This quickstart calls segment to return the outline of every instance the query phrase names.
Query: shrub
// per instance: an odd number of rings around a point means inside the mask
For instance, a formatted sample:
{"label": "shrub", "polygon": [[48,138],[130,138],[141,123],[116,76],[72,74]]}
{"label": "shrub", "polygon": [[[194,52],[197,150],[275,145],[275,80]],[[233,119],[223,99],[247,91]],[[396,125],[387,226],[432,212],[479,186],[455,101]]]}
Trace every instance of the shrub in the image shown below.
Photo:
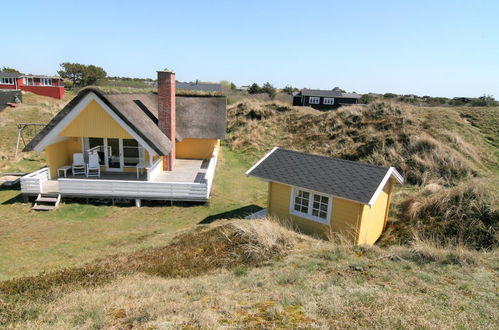
{"label": "shrub", "polygon": [[266,82],[262,87],[262,89],[261,89],[263,93],[267,93],[270,98],[273,99],[276,95],[276,90],[274,86],[268,82]]}
{"label": "shrub", "polygon": [[292,87],[291,85],[286,85],[282,90],[282,92],[286,93],[290,95],[292,95],[296,90],[297,92],[297,89]]}
{"label": "shrub", "polygon": [[463,244],[478,249],[490,249],[498,246],[499,224],[499,216],[497,190],[498,182],[482,179],[475,179],[451,188],[439,188],[433,185],[430,189],[425,189],[402,202],[402,215],[405,221],[408,221],[407,228],[412,228],[423,236],[443,241],[447,240],[457,244]]}
{"label": "shrub", "polygon": [[262,89],[257,83],[253,83],[248,89],[248,93],[251,94],[255,94],[262,93]]}
{"label": "shrub", "polygon": [[483,95],[483,96],[473,99],[472,98],[471,105],[474,106],[495,106],[499,105],[499,102],[494,99],[491,95]]}
{"label": "shrub", "polygon": [[376,100],[376,97],[374,95],[370,94],[363,94],[359,100],[359,103],[364,104],[369,104]]}
{"label": "shrub", "polygon": [[395,260],[399,258],[412,261],[419,264],[436,263],[443,265],[452,264],[464,266],[468,265],[472,265],[476,263],[477,259],[473,251],[467,249],[465,246],[453,244],[445,244],[434,239],[422,238],[419,233],[414,233],[413,238],[408,247],[395,247],[391,248],[392,255],[390,259]]}

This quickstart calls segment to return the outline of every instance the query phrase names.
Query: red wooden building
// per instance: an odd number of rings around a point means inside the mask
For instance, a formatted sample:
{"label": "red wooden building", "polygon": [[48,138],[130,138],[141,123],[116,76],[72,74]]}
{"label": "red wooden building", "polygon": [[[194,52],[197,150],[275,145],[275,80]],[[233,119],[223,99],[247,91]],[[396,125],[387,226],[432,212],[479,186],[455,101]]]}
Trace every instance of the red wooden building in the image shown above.
{"label": "red wooden building", "polygon": [[0,72],[0,89],[12,89],[32,92],[39,95],[53,97],[53,98],[62,99],[64,95],[64,88],[62,78],[56,77],[37,75],[25,75],[13,73]]}

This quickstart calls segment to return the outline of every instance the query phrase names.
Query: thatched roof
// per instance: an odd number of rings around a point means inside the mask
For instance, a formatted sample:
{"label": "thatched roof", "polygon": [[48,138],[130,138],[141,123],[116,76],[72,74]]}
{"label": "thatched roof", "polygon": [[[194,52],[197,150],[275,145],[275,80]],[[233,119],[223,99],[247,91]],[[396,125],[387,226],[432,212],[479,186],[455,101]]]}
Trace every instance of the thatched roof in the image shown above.
{"label": "thatched roof", "polygon": [[[25,147],[23,151],[31,151],[63,118],[67,116],[76,105],[89,93],[94,93],[117,115],[131,128],[152,148],[160,155],[167,155],[171,149],[171,142],[157,125],[158,107],[157,93],[119,94],[104,94],[97,89],[88,88],[83,90],[55,116],[43,130]],[[189,138],[221,139],[225,137],[226,117],[226,97],[189,96],[176,96],[177,106],[177,140]]]}

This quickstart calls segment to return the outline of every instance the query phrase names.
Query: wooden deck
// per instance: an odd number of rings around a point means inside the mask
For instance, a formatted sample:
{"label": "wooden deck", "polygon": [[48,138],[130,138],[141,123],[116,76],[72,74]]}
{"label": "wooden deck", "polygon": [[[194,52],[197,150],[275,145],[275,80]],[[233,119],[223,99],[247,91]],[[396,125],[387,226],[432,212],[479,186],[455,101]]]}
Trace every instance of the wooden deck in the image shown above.
{"label": "wooden deck", "polygon": [[[160,173],[151,181],[156,182],[201,182],[199,178],[204,176],[206,174],[207,164],[210,160],[188,159],[176,159],[173,171],[163,172]],[[143,171],[137,179],[137,176],[136,171],[131,172],[101,172],[100,177],[87,177],[84,175],[78,175],[74,176],[69,173],[66,179],[86,180],[113,180],[136,181],[147,181],[147,176]],[[60,178],[48,181],[56,181],[60,179],[64,179],[64,177],[60,177]]]}
{"label": "wooden deck", "polygon": [[31,173],[21,179],[21,188],[24,195],[36,195],[41,192],[46,193],[57,193],[67,197],[99,197],[146,199],[180,200],[189,201],[206,201],[209,196],[217,162],[218,150],[215,150],[211,159],[200,160],[176,159],[173,171],[163,172],[158,170],[154,175],[143,173],[137,177],[137,172],[101,172],[100,177],[87,177],[83,175],[74,176],[70,174],[66,177],[62,177],[50,180],[47,168]]}

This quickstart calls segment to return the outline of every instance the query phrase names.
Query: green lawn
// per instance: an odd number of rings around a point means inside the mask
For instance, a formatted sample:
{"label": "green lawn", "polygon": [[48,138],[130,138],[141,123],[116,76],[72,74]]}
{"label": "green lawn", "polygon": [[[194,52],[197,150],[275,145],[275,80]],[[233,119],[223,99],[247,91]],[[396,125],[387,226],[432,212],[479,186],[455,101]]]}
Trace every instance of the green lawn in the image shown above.
{"label": "green lawn", "polygon": [[237,210],[252,205],[265,206],[266,184],[253,178],[248,178],[243,174],[251,165],[252,160],[247,159],[223,147],[218,165],[210,203],[187,206],[144,206],[140,208],[133,207],[101,206],[72,203],[61,205],[57,210],[50,212],[35,212],[30,210],[30,204],[22,203],[19,190],[0,190],[0,276],[0,280],[37,273],[62,267],[77,265],[108,255],[140,249],[146,247],[165,245],[172,236],[178,231],[195,225],[204,220],[209,221],[219,218],[228,218],[245,213]]}

